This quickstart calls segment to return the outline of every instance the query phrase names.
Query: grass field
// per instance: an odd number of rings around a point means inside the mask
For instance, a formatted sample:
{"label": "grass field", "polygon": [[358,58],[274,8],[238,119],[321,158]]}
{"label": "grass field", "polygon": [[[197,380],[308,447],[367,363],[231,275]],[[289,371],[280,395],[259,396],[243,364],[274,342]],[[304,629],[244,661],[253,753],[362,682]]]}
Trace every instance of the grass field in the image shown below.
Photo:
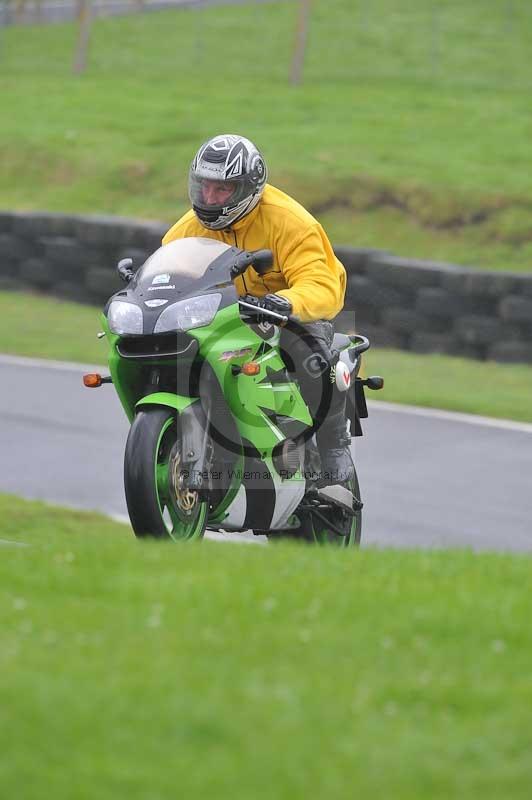
{"label": "grass field", "polygon": [[[367,393],[371,398],[532,422],[532,367],[524,365],[507,365],[439,355],[425,356],[399,351],[375,348],[366,356],[366,374],[382,374],[385,378],[385,388],[377,393]],[[96,334],[99,329],[99,309],[41,296],[0,291],[0,350],[5,353],[33,357],[47,358],[105,365],[107,349],[105,342],[96,340]]]}
{"label": "grass field", "polygon": [[26,547],[0,544],[0,781],[2,796],[41,800],[44,786],[54,800],[191,797],[218,800],[226,798],[390,798],[407,800],[528,798],[532,779],[530,709],[532,705],[530,599],[532,560],[527,557],[449,552],[340,551],[283,545],[276,547],[231,546],[207,542],[193,547],[135,541],[126,528],[93,515],[75,514],[0,495],[0,539],[25,543]]}
{"label": "grass field", "polygon": [[0,207],[101,211],[173,221],[186,207],[186,170],[198,143],[215,132],[238,130],[257,140],[271,165],[271,180],[310,206],[326,226],[335,243],[378,247],[408,255],[504,269],[532,269],[532,195],[530,180],[532,5],[494,0],[451,0],[444,4],[390,0],[333,0],[314,4],[304,84],[296,89],[287,84],[297,3],[278,2],[175,11],[99,21],[94,24],[87,73],[77,78],[70,73],[76,31],[72,25],[4,29],[0,52],[0,88],[5,109],[0,128]]}
{"label": "grass field", "polygon": [[[163,800],[186,797],[201,800],[346,800],[529,799],[532,782],[531,557],[458,551],[339,551],[282,544],[274,547],[232,546],[208,542],[190,547],[135,540],[129,529],[100,516],[57,509],[0,494],[0,797],[67,800]],[[169,12],[95,22],[86,74],[77,78],[70,73],[75,37],[73,25],[0,29],[0,208],[103,212],[172,221],[187,207],[186,170],[199,141],[219,131],[241,131],[258,142],[271,166],[271,180],[311,207],[336,243],[382,248],[406,255],[501,269],[532,269],[532,192],[530,180],[532,5],[496,0],[407,0],[330,0],[314,4],[304,85],[294,89],[287,82],[297,4],[277,2]],[[366,371],[386,376],[382,399],[532,421],[530,368],[372,349]],[[32,295],[0,292],[0,352],[104,364],[106,344],[96,340],[99,310]]]}

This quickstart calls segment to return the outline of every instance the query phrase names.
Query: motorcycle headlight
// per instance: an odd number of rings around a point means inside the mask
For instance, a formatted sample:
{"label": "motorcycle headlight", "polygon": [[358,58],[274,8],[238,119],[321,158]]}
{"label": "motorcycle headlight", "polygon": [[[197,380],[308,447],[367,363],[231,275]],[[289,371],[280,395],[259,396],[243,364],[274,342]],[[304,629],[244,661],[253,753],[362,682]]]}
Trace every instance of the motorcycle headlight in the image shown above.
{"label": "motorcycle headlight", "polygon": [[155,325],[154,333],[172,332],[178,330],[184,331],[207,325],[211,322],[216,314],[221,301],[222,294],[217,293],[194,297],[174,303],[166,308],[159,317]]}
{"label": "motorcycle headlight", "polygon": [[143,334],[143,316],[142,309],[135,304],[116,300],[111,302],[109,307],[107,316],[110,329],[113,333],[120,335],[129,334]]}

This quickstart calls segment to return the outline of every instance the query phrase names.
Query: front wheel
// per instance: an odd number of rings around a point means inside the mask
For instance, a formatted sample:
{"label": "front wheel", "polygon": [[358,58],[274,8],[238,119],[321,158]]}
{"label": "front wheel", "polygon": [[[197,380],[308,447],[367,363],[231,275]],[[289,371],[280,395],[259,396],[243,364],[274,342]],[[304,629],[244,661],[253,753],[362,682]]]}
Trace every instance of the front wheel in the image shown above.
{"label": "front wheel", "polygon": [[127,508],[135,535],[141,537],[170,538],[176,540],[191,540],[203,537],[207,523],[208,503],[200,500],[198,493],[181,488],[181,436],[178,412],[167,408],[152,407],[138,412],[131,427],[126,444],[124,464],[124,480]]}

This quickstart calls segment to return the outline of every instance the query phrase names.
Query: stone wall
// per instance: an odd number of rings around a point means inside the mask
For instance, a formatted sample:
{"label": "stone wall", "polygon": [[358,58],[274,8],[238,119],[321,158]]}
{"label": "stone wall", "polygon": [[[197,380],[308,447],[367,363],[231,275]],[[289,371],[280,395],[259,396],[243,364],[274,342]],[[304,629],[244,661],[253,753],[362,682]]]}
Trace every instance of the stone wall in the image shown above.
{"label": "stone wall", "polygon": [[445,353],[473,358],[532,363],[532,274],[480,270],[440,263],[402,258],[380,251],[338,247],[335,251],[346,267],[348,274],[347,306],[355,309],[357,328],[368,336],[374,344],[410,350],[421,353]]}
{"label": "stone wall", "polygon": [[[484,271],[445,264],[399,258],[382,251],[339,247],[335,250],[348,271],[347,309],[355,309],[357,329],[369,336],[374,344],[412,350],[419,353],[440,352],[476,358],[532,363],[532,274]],[[0,288],[25,289],[30,288],[79,302],[103,304],[112,293],[123,286],[115,270],[118,259],[130,256],[138,267],[159,245],[168,225],[113,217],[31,213],[0,212]],[[352,314],[344,316],[348,328]]]}

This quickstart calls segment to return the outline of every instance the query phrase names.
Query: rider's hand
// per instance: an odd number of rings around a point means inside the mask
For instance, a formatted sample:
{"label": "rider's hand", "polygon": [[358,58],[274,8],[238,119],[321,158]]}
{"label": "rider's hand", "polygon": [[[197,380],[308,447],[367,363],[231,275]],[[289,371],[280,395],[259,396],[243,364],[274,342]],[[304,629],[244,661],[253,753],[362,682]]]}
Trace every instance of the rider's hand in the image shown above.
{"label": "rider's hand", "polygon": [[[255,308],[274,312],[283,316],[289,316],[292,310],[292,306],[289,300],[282,296],[274,294],[268,294],[262,297],[244,298],[243,299],[252,303]],[[267,314],[262,315],[258,313],[249,316],[255,321],[259,323],[266,322],[275,322],[275,318]]]}

